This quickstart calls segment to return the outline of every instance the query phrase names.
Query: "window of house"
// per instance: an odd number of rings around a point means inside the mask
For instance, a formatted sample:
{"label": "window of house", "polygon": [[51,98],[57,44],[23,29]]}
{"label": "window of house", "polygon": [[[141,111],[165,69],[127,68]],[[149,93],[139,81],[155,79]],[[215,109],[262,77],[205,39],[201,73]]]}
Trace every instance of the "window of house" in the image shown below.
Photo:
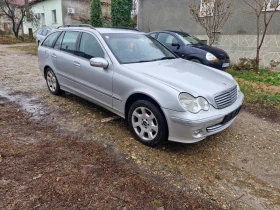
{"label": "window of house", "polygon": [[200,15],[202,17],[213,16],[213,13],[215,0],[201,0]]}
{"label": "window of house", "polygon": [[52,10],[52,23],[55,24],[57,23],[56,10]]}
{"label": "window of house", "polygon": [[267,11],[271,11],[275,9],[276,8],[278,10],[280,10],[280,0],[266,0],[268,4],[267,7]]}
{"label": "window of house", "polygon": [[41,13],[41,25],[44,26],[46,25],[45,20],[45,13]]}
{"label": "window of house", "polygon": [[62,42],[61,49],[62,50],[69,53],[74,54],[75,54],[76,48],[76,42],[79,35],[79,32],[71,31],[69,31],[65,33],[64,37]]}
{"label": "window of house", "polygon": [[101,47],[99,43],[95,37],[87,33],[83,33],[80,44],[79,55],[80,56],[87,59],[90,59],[94,57],[99,57],[104,58],[104,52]]}
{"label": "window of house", "polygon": [[52,47],[54,42],[58,36],[61,32],[54,32],[54,33],[48,36],[43,43],[42,46],[48,47]]}

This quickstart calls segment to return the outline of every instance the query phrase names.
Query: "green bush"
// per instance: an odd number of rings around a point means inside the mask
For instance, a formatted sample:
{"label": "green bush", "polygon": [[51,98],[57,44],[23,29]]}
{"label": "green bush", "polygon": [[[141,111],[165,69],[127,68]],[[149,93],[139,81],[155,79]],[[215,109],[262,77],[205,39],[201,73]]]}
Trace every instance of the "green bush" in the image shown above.
{"label": "green bush", "polygon": [[130,27],[132,26],[131,13],[133,5],[133,4],[132,0],[113,0],[111,4],[111,12],[112,26],[119,27],[119,26],[124,27]]}
{"label": "green bush", "polygon": [[100,0],[93,0],[91,1],[90,12],[90,24],[95,27],[101,27],[103,26],[102,19],[101,3]]}

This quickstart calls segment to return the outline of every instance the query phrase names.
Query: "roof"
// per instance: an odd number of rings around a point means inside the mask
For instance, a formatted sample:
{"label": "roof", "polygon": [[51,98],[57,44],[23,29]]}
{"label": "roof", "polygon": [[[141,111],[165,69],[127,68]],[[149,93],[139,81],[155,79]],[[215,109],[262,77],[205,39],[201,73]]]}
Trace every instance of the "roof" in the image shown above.
{"label": "roof", "polygon": [[188,33],[183,31],[169,30],[156,30],[158,31],[153,31],[148,33],[162,32],[167,32],[180,33],[186,33],[186,34]]}
{"label": "roof", "polygon": [[126,29],[112,28],[97,28],[91,27],[93,28],[89,27],[66,27],[63,26],[59,27],[59,29],[66,30],[77,30],[90,31],[95,30],[101,34],[110,33],[122,33],[139,34],[145,34],[142,32],[138,32],[140,31]]}

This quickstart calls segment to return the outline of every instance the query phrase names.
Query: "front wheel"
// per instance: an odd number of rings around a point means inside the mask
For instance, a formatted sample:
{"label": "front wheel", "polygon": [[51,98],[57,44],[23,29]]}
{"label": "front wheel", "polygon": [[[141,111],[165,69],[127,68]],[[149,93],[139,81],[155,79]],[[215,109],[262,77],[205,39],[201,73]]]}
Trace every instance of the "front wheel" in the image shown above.
{"label": "front wheel", "polygon": [[59,84],[55,75],[55,74],[52,69],[48,68],[46,71],[46,80],[48,88],[51,93],[55,95],[59,95],[63,92],[60,88]]}
{"label": "front wheel", "polygon": [[157,146],[164,143],[168,137],[168,128],[164,117],[160,109],[152,103],[148,101],[144,100],[140,100],[133,103],[129,111],[128,119],[129,121],[129,125],[131,129],[137,138],[138,141],[148,146]]}

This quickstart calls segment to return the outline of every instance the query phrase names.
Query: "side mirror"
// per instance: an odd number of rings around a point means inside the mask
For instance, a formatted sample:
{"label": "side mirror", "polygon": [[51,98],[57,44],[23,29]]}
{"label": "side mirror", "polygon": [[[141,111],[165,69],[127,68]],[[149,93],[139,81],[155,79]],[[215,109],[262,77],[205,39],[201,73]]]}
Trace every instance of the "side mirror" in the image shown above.
{"label": "side mirror", "polygon": [[176,43],[172,43],[172,46],[176,47],[176,45],[178,50],[180,48],[180,44]]}
{"label": "side mirror", "polygon": [[90,65],[96,67],[100,67],[105,69],[108,68],[109,64],[107,60],[103,58],[99,58],[98,57],[94,58],[91,58],[90,61]]}

